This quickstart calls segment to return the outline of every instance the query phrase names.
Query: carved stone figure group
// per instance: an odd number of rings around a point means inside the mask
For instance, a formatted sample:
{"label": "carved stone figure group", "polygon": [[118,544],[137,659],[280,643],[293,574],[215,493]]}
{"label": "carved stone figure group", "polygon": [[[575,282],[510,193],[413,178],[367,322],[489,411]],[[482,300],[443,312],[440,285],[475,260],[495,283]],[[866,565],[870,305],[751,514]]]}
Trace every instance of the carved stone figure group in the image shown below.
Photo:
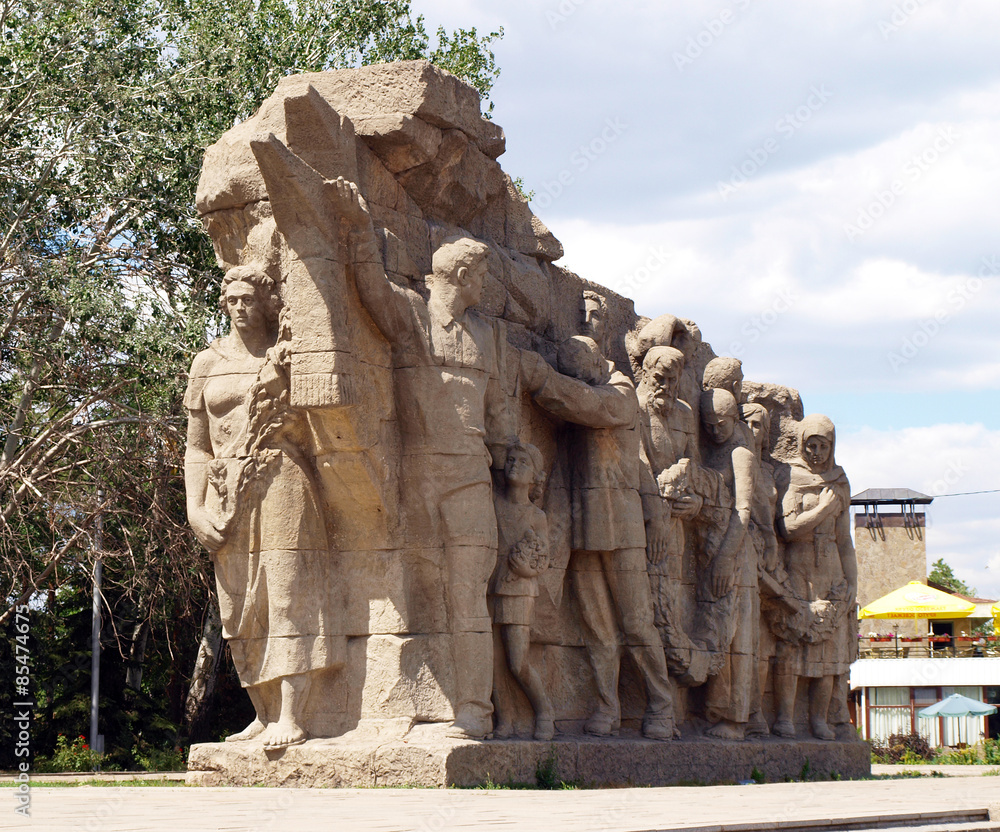
{"label": "carved stone figure group", "polygon": [[231,331],[194,357],[185,401],[189,425],[185,472],[189,521],[214,562],[223,633],[257,717],[229,741],[258,743],[271,751],[356,730],[379,739],[420,726],[444,741],[530,736],[547,742],[560,733],[738,740],[755,733],[794,737],[807,719],[814,737],[831,740],[846,717],[845,675],[852,657],[856,567],[849,532],[849,485],[835,458],[835,428],[825,416],[804,416],[795,391],[744,383],[740,361],[714,355],[693,321],[669,315],[638,319],[631,303],[557,266],[563,250],[495,160],[504,147],[503,131],[481,116],[477,92],[428,63],[409,63],[285,77],[257,114],[235,126],[207,151],[197,202],[225,275],[220,297]]}
{"label": "carved stone figure group", "polygon": [[[365,202],[354,185],[339,178],[330,196],[349,229],[349,258],[360,303],[391,347],[394,393],[400,440],[401,519],[409,547],[441,551],[442,591],[454,684],[449,736],[472,739],[512,736],[516,723],[496,682],[509,673],[533,709],[535,739],[552,739],[559,716],[531,645],[540,578],[553,560],[551,527],[565,527],[569,553],[565,569],[593,682],[591,708],[581,730],[602,737],[619,732],[622,651],[629,653],[646,692],[641,731],[648,738],[671,740],[694,715],[705,720],[707,737],[733,740],[761,732],[793,737],[799,680],[806,679],[812,735],[829,740],[833,691],[848,669],[856,571],[848,524],[849,486],[834,458],[835,428],[825,416],[808,416],[799,424],[798,455],[783,463],[770,458],[771,415],[765,405],[744,401],[740,361],[715,357],[699,374],[691,359],[701,335],[693,324],[667,315],[648,322],[627,339],[635,381],[604,356],[604,300],[592,290],[582,294],[580,329],[549,358],[508,344],[503,322],[476,313],[488,271],[488,247],[466,236],[449,237],[434,251],[427,298],[388,279]],[[301,742],[309,736],[301,717],[314,674],[343,665],[345,635],[330,604],[316,603],[316,588],[350,578],[331,573],[330,532],[307,432],[308,409],[289,406],[289,336],[281,331],[281,291],[260,263],[230,268],[222,288],[222,304],[232,321],[231,332],[194,358],[188,391],[189,435],[185,472],[191,525],[214,559],[224,630],[239,674],[258,712],[253,724],[230,740],[258,739],[274,750]],[[556,447],[548,463],[510,412],[520,398],[555,425]],[[545,491],[554,480],[566,495],[561,514]]]}

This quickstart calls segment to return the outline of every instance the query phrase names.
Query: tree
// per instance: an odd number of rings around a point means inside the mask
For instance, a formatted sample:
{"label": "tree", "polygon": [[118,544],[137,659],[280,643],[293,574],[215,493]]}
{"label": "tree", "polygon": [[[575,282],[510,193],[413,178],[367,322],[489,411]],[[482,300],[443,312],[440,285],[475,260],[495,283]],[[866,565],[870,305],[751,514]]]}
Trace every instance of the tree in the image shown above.
{"label": "tree", "polygon": [[[138,695],[154,684],[171,689],[170,720],[182,721],[186,684],[213,589],[209,561],[186,526],[181,473],[184,444],[183,386],[190,358],[224,327],[217,308],[219,272],[193,203],[203,149],[236,121],[251,115],[284,74],[399,59],[427,58],[457,73],[487,95],[497,72],[490,45],[502,32],[479,36],[475,29],[439,30],[433,45],[421,16],[413,17],[405,0],[0,0],[0,281],[0,592],[0,623],[8,627],[14,603],[28,603],[40,614],[58,615],[72,596],[88,597],[92,561],[99,552],[105,564],[104,604],[108,662],[121,664],[123,687]],[[55,633],[38,649],[58,651]]]}
{"label": "tree", "polygon": [[959,593],[971,597],[975,597],[976,590],[955,576],[951,567],[943,559],[939,559],[932,564],[932,568],[928,576],[928,580],[941,586],[945,587],[947,591],[954,593]]}

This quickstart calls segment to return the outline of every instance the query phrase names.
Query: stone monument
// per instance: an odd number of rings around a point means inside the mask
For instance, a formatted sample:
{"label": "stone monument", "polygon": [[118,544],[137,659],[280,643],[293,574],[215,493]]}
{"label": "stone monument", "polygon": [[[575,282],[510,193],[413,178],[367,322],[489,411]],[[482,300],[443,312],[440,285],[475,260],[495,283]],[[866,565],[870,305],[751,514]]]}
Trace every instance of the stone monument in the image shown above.
{"label": "stone monument", "polygon": [[544,760],[564,779],[602,785],[744,780],[755,768],[774,780],[811,769],[853,777],[868,772],[868,751],[847,722],[842,683],[856,642],[853,608],[857,573],[847,527],[849,488],[834,458],[833,425],[823,416],[805,416],[795,390],[745,380],[738,360],[716,357],[694,322],[669,315],[639,319],[629,301],[556,265],[563,249],[496,161],[504,149],[504,131],[481,116],[478,93],[445,71],[419,61],[286,77],[253,117],[228,131],[206,153],[196,200],[225,276],[220,297],[232,330],[194,358],[185,402],[190,420],[185,470],[190,524],[213,558],[225,636],[257,717],[225,742],[192,747],[189,778],[207,784],[444,785],[531,779]]}

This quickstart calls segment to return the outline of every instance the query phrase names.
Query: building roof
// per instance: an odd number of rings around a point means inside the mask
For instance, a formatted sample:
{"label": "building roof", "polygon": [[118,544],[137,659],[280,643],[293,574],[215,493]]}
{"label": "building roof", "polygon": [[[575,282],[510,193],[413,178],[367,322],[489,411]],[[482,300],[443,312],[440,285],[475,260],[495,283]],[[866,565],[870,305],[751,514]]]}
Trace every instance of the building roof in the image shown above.
{"label": "building roof", "polygon": [[925,505],[931,503],[934,498],[925,494],[907,488],[871,488],[852,496],[851,505],[873,505],[911,503]]}
{"label": "building roof", "polygon": [[979,605],[996,603],[998,599],[983,598],[970,596],[953,590],[943,585],[928,579],[927,585],[950,594],[965,601]]}
{"label": "building roof", "polygon": [[1000,657],[963,657],[959,658],[898,658],[861,659],[852,663],[850,671],[850,684],[852,689],[863,687],[915,687],[1000,685]]}

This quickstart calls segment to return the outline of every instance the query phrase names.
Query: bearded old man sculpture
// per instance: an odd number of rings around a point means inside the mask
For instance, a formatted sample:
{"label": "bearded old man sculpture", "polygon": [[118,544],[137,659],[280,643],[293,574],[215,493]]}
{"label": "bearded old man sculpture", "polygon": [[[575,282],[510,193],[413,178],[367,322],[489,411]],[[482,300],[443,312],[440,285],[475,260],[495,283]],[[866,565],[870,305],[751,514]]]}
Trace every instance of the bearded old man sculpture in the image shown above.
{"label": "bearded old man sculpture", "polygon": [[214,561],[225,637],[257,718],[225,743],[194,746],[189,765],[199,782],[291,782],[336,785],[478,783],[486,777],[528,779],[546,754],[556,753],[562,778],[623,784],[746,778],[755,765],[776,778],[810,766],[858,775],[868,768],[864,744],[836,740],[842,707],[835,697],[852,645],[853,551],[845,531],[849,490],[833,456],[833,427],[821,417],[805,418],[794,390],[744,382],[739,361],[717,359],[695,323],[666,314],[652,321],[636,317],[631,302],[554,264],[563,251],[495,160],[505,146],[502,130],[481,117],[476,92],[428,63],[412,62],[285,78],[255,116],[229,131],[206,154],[197,203],[225,274],[221,296],[232,330],[194,358],[188,389],[189,436],[185,472],[190,523]]}

